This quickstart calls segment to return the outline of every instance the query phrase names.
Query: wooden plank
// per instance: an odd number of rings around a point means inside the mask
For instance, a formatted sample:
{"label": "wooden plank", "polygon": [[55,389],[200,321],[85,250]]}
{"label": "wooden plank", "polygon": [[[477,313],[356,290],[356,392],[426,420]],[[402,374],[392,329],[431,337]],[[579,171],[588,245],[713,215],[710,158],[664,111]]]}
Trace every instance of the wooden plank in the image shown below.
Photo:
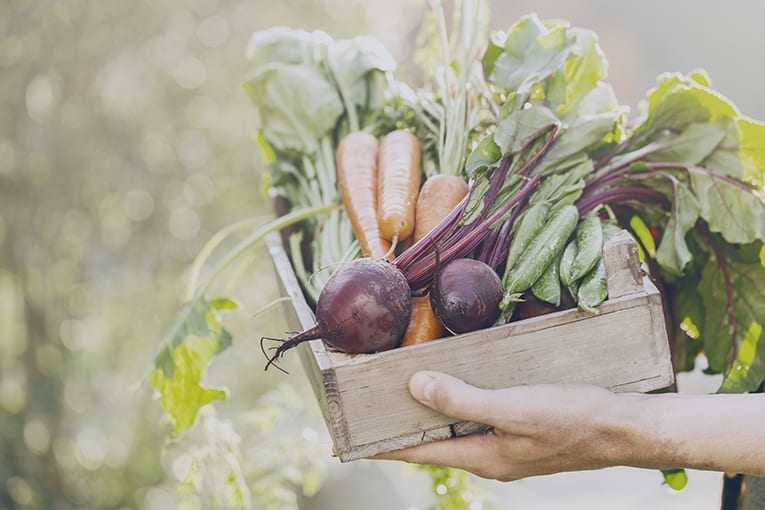
{"label": "wooden plank", "polygon": [[603,252],[609,299],[616,298],[643,290],[643,276],[641,272],[637,246],[628,232],[622,230],[619,234],[605,243]]}

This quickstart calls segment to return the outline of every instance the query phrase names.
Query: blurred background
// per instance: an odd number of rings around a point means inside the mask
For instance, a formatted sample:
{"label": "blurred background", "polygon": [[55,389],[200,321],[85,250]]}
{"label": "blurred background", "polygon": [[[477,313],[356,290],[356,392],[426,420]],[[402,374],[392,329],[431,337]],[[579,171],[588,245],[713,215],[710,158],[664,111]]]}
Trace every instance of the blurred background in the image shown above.
{"label": "blurred background", "polygon": [[[281,313],[255,314],[278,297],[274,274],[264,248],[232,291],[247,307],[229,320],[235,345],[219,357],[208,376],[208,383],[228,387],[232,398],[206,411],[194,431],[176,443],[167,442],[168,425],[144,378],[177,309],[187,267],[202,245],[218,228],[248,217],[270,217],[269,204],[260,191],[261,167],[253,141],[251,110],[240,85],[248,69],[243,50],[252,31],[275,25],[324,30],[338,38],[367,34],[380,38],[399,62],[398,77],[415,81],[419,73],[412,63],[415,37],[427,3],[419,0],[229,1],[99,0],[3,0],[0,13],[0,509],[109,509],[230,508],[375,509],[410,510],[434,506],[434,492],[450,490],[448,481],[434,489],[426,473],[399,464],[362,462],[342,465],[330,457],[330,440],[299,366],[286,359],[289,375],[262,371],[263,359],[256,339],[265,334],[279,335],[286,327]],[[610,78],[622,103],[635,107],[660,72],[706,68],[716,87],[751,117],[765,119],[762,96],[765,4],[759,1],[653,0],[629,3],[600,0],[493,1],[491,29],[503,29],[529,11],[595,30],[610,61]],[[690,472],[687,490],[674,494],[662,486],[659,472],[622,468],[538,478],[508,484],[462,479],[470,509],[611,508],[719,508],[721,474]],[[680,391],[713,392],[718,382],[697,373],[680,379]]]}

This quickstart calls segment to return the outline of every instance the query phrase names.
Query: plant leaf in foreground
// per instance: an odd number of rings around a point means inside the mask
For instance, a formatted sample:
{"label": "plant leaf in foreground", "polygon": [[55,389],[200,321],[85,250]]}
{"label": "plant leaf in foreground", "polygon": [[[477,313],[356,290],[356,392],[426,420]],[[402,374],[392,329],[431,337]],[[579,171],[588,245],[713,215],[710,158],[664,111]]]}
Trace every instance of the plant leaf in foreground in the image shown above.
{"label": "plant leaf in foreground", "polygon": [[228,396],[225,389],[204,387],[202,383],[204,372],[214,356],[231,346],[231,335],[222,325],[220,312],[238,308],[234,302],[225,298],[208,301],[201,296],[186,305],[180,314],[178,320],[166,339],[164,348],[156,356],[153,370],[150,376],[154,390],[158,393],[163,407],[168,414],[173,423],[172,437],[177,437],[195,424],[199,410],[204,406],[216,400],[223,400]]}

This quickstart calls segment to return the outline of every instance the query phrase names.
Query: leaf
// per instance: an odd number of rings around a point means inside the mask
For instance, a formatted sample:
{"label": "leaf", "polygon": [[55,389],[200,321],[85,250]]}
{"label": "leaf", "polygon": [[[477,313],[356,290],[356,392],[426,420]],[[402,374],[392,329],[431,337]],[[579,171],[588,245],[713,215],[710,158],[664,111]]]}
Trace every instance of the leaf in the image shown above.
{"label": "leaf", "polygon": [[724,138],[714,152],[703,161],[701,165],[722,175],[728,176],[749,184],[756,189],[762,189],[765,184],[765,123],[752,120],[747,118],[740,117],[729,125]]}
{"label": "leaf", "polygon": [[687,484],[688,480],[686,471],[683,469],[667,469],[661,471],[664,478],[664,483],[674,490],[679,491],[685,488]]}
{"label": "leaf", "polygon": [[294,29],[283,26],[276,26],[253,33],[248,43],[246,51],[246,56],[253,66],[257,67],[272,63],[297,64],[312,64],[316,62],[314,36],[310,33],[303,30]]}
{"label": "leaf", "polygon": [[733,103],[718,92],[692,79],[679,74],[662,74],[659,78],[657,87],[649,91],[648,100],[649,107],[645,121],[634,130],[636,134],[648,129],[659,131],[665,129],[676,131],[681,131],[691,124],[696,123],[708,123],[715,122],[721,119],[733,119],[739,116],[738,110]]}
{"label": "leaf", "polygon": [[569,121],[573,115],[580,116],[587,116],[610,112],[614,111],[622,113],[624,108],[619,104],[613,88],[611,84],[604,82],[598,82],[593,88],[579,99],[576,110],[570,110],[568,114],[563,119]]}
{"label": "leaf", "polygon": [[486,49],[484,51],[481,61],[482,68],[485,76],[491,76],[494,71],[497,58],[504,52],[504,47],[506,40],[504,35],[500,32],[493,32],[490,36]]}
{"label": "leaf", "polygon": [[553,172],[563,171],[587,159],[587,151],[603,140],[614,128],[618,118],[618,112],[609,112],[602,114],[582,117],[557,137],[551,148],[547,153],[542,163],[535,169],[536,173],[543,175]]}
{"label": "leaf", "polygon": [[663,269],[674,275],[681,275],[685,267],[692,259],[693,255],[686,242],[686,235],[695,225],[700,213],[700,206],[698,200],[687,185],[672,176],[671,180],[673,187],[673,207],[656,252],[656,260]]}
{"label": "leaf", "polygon": [[740,157],[743,163],[743,176],[742,180],[749,182],[754,186],[761,189],[765,186],[765,122],[757,121],[746,118],[739,118],[736,123],[739,137],[739,151]]}
{"label": "leaf", "polygon": [[503,154],[512,154],[521,150],[529,138],[543,128],[552,124],[558,124],[558,120],[550,110],[542,106],[534,105],[524,106],[522,97],[517,96],[516,106],[507,116],[500,120],[493,137],[493,141],[500,149]]}
{"label": "leaf", "polygon": [[385,89],[384,73],[395,69],[397,63],[379,40],[366,36],[359,36],[351,39],[334,41],[328,46],[327,61],[337,87],[343,95],[348,95],[348,103],[365,109],[370,103],[381,103],[381,96],[380,89]]}
{"label": "leaf", "polygon": [[[538,43],[538,39],[549,31],[534,13],[523,17],[509,28],[507,35],[503,44],[504,52],[495,58],[493,53],[489,55],[493,62],[493,69],[488,78],[498,86],[508,91],[522,91],[522,86],[525,82],[529,91],[532,84],[532,79],[540,80],[552,71],[539,75],[547,63],[553,60],[554,56],[561,52],[556,48],[543,48]],[[561,56],[565,58],[565,54]]]}
{"label": "leaf", "polygon": [[567,204],[573,204],[580,198],[585,186],[585,179],[593,170],[593,161],[586,158],[583,162],[566,171],[550,175],[543,180],[532,195],[529,201],[531,204],[539,202],[547,202],[552,203],[555,210]]}
{"label": "leaf", "polygon": [[658,141],[658,149],[645,157],[646,161],[674,162],[689,165],[697,165],[715,150],[726,135],[727,124],[721,121],[713,123],[696,123],[688,125],[684,130],[677,134],[672,133]]}
{"label": "leaf", "polygon": [[524,17],[510,28],[503,44],[499,41],[493,40],[483,59],[484,72],[494,84],[507,92],[523,94],[530,93],[533,101],[548,107],[560,120],[575,121],[579,116],[621,111],[612,88],[601,81],[607,76],[607,63],[594,32],[579,28],[571,28],[567,23],[559,21],[542,21],[534,14]]}
{"label": "leaf", "polygon": [[744,393],[757,387],[765,377],[765,366],[763,362],[765,356],[757,357],[758,345],[762,335],[762,326],[754,321],[749,327],[738,349],[737,357],[725,377],[718,393]]}
{"label": "leaf", "polygon": [[312,66],[271,63],[256,69],[247,79],[243,86],[257,109],[259,120],[259,129],[271,145],[281,150],[293,150],[309,154],[317,152],[320,139],[331,134],[339,118],[343,113],[343,106],[335,86],[329,82],[319,69]]}
{"label": "leaf", "polygon": [[[571,42],[568,56],[562,73],[558,72],[552,78],[546,96],[556,114],[564,120],[574,120],[584,114],[593,114],[602,113],[619,110],[615,95],[610,86],[599,86],[601,82],[607,75],[607,64],[604,53],[599,47],[597,35],[593,31],[577,28],[568,29],[568,35]],[[586,112],[581,111],[580,104],[584,97],[588,98],[585,108]],[[596,90],[595,94],[589,95]]]}
{"label": "leaf", "polygon": [[689,171],[691,179],[691,185],[700,205],[700,215],[708,224],[710,231],[720,233],[727,242],[734,243],[747,244],[757,240],[765,240],[765,204],[763,198],[745,185],[733,179],[728,178],[706,169],[698,167],[691,167]]}
{"label": "leaf", "polygon": [[239,309],[239,305],[236,302],[229,298],[217,298],[209,301],[210,306],[219,311],[226,311],[235,310]]}
{"label": "leaf", "polygon": [[671,287],[667,286],[667,295],[670,296],[669,303],[672,308],[672,315],[675,319],[673,326],[675,328],[674,335],[675,340],[674,363],[677,371],[691,371],[695,366],[696,359],[703,346],[700,340],[700,331],[699,327],[704,325],[704,304],[698,288],[698,280],[699,276],[695,274],[681,279]]}
{"label": "leaf", "polygon": [[[716,259],[711,258],[703,269],[698,288],[704,304],[705,315],[701,332],[701,339],[711,372],[726,373],[732,347],[732,324],[727,301],[727,292],[723,275]],[[730,280],[730,289],[738,326],[736,341],[740,348],[747,341],[751,344],[755,341],[751,338],[746,340],[746,335],[752,324],[765,325],[765,268],[758,262],[737,262],[727,257],[725,264]],[[737,391],[753,391],[765,377],[765,342],[759,342],[757,346],[755,356],[745,377],[736,386]]]}
{"label": "leaf", "polygon": [[227,393],[225,389],[209,388],[202,385],[204,371],[214,357],[231,345],[232,336],[222,325],[219,312],[238,308],[234,302],[226,298],[207,301],[200,296],[183,308],[176,323],[166,338],[164,346],[155,358],[154,369],[150,376],[154,390],[158,392],[161,403],[173,423],[172,437],[177,437],[195,424],[199,409],[216,400],[225,400]]}
{"label": "leaf", "polygon": [[484,171],[489,167],[494,165],[502,158],[502,152],[499,146],[495,143],[493,133],[485,136],[474,150],[468,156],[466,163],[465,173],[470,178],[475,178],[478,173]]}

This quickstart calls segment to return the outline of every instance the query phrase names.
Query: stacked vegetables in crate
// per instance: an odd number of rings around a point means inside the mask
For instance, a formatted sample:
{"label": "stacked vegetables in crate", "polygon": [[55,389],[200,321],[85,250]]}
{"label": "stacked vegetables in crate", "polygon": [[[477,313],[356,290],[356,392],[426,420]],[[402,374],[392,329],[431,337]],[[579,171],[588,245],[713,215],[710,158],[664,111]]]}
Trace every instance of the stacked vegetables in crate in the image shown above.
{"label": "stacked vegetables in crate", "polygon": [[[373,39],[332,40],[328,35],[278,28],[254,34],[248,54],[254,69],[244,85],[259,115],[258,141],[268,165],[267,185],[272,195],[288,201],[292,212],[253,234],[219,265],[220,269],[272,229],[298,224],[287,243],[295,272],[316,315],[317,325],[278,345],[266,367],[299,342],[318,337],[342,352],[367,353],[408,346],[457,333],[504,324],[530,315],[573,307],[593,316],[608,297],[602,246],[625,228],[635,237],[651,276],[664,293],[676,368],[691,369],[696,353],[705,351],[711,371],[725,373],[722,391],[752,391],[765,377],[765,348],[759,341],[764,318],[765,204],[761,195],[765,165],[765,125],[743,115],[733,103],[714,90],[704,72],[661,75],[636,116],[620,105],[607,79],[607,63],[593,32],[529,15],[484,42],[475,5],[465,1],[460,24],[450,42],[443,17],[433,19],[438,58],[431,57],[432,81],[417,90],[393,78],[394,59]],[[186,402],[184,427],[193,424],[194,406],[218,398],[200,385],[201,370],[231,341],[218,316],[221,300],[208,300],[205,287],[197,288],[157,361],[153,382],[170,414],[180,411],[167,402]],[[181,353],[201,337],[206,338],[206,356],[187,385],[172,378],[187,361]],[[195,316],[205,322],[204,335],[193,329]]]}

